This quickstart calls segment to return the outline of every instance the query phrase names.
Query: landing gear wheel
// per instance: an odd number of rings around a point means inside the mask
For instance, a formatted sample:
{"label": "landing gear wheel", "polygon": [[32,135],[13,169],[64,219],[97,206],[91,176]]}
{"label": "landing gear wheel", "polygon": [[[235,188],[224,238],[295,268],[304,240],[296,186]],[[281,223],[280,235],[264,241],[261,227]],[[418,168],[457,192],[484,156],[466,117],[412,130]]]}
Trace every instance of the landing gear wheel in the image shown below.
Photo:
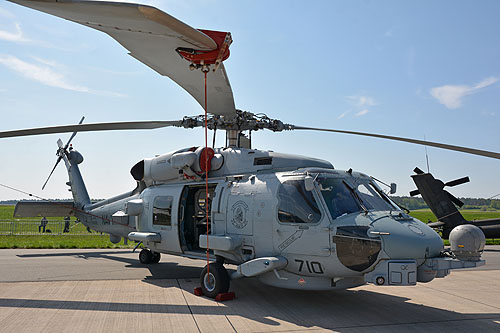
{"label": "landing gear wheel", "polygon": [[144,249],[139,253],[139,257],[140,263],[144,264],[148,264],[152,262],[153,256],[152,252],[148,249]]}
{"label": "landing gear wheel", "polygon": [[157,264],[155,263],[159,263],[161,256],[162,255],[158,252],[152,252],[152,257],[151,262]]}
{"label": "landing gear wheel", "polygon": [[[215,298],[219,293],[225,293],[229,290],[229,286],[230,282],[229,275],[227,271],[221,263],[215,262],[216,263],[211,263],[205,267],[202,271],[200,279],[201,284],[201,288],[204,295],[211,298]],[[206,272],[209,271],[209,274]]]}

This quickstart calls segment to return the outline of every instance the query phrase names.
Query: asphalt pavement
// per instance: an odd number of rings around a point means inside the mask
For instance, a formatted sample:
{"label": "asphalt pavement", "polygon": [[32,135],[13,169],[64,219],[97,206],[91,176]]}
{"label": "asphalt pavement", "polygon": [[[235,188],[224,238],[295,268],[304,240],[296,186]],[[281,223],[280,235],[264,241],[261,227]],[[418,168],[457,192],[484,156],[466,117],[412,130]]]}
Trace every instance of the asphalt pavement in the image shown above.
{"label": "asphalt pavement", "polygon": [[18,249],[0,250],[0,332],[218,332],[277,332],[328,331],[348,332],[455,331],[461,332],[484,331],[500,331],[500,246],[488,246],[483,255],[487,262],[486,266],[473,270],[453,271],[449,277],[411,287],[380,287],[369,285],[342,291],[307,291],[279,289],[263,285],[256,279],[240,279],[232,281],[231,290],[236,293],[237,299],[223,303],[193,295],[193,289],[199,285],[199,275],[204,265],[203,261],[164,255],[159,264],[141,265],[138,261],[138,254],[127,250],[24,250]]}

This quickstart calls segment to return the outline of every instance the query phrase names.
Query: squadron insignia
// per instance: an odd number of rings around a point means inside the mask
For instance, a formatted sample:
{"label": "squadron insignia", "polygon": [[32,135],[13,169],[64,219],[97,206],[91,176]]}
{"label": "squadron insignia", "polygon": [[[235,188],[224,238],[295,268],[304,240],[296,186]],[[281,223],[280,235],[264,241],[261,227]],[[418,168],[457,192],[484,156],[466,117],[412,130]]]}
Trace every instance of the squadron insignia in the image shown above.
{"label": "squadron insignia", "polygon": [[249,209],[248,205],[243,201],[240,200],[233,204],[232,208],[231,209],[233,216],[231,220],[232,225],[236,228],[238,229],[242,229],[246,227],[248,223],[248,220],[246,219],[246,215]]}

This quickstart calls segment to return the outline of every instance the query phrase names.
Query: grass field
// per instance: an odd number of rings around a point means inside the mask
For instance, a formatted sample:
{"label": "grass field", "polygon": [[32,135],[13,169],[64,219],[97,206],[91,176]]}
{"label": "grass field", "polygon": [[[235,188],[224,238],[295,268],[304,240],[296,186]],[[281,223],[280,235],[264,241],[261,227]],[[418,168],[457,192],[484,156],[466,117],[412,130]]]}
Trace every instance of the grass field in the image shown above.
{"label": "grass field", "polygon": [[[474,220],[485,219],[500,218],[500,211],[491,211],[469,210],[461,210],[460,212],[466,220]],[[436,218],[429,209],[420,209],[418,210],[414,210],[410,212],[410,215],[418,219],[423,222],[431,221],[432,222],[436,222]]]}
{"label": "grass field", "polygon": [[[101,235],[96,233],[88,234],[85,227],[81,224],[75,224],[73,217],[71,225],[71,233],[81,233],[81,235],[66,235],[44,234],[38,234],[37,224],[31,223],[28,232],[37,233],[33,235],[0,236],[0,248],[79,248],[131,248],[135,245],[132,241],[127,245],[123,244],[123,241],[118,244],[114,244],[109,241],[109,236],[105,234]],[[462,215],[468,220],[496,218],[500,218],[500,212],[486,212],[477,210],[461,210]],[[412,210],[410,215],[424,222],[430,221],[434,222],[437,220],[429,209]],[[0,206],[0,220],[13,220],[14,206]],[[46,217],[49,221],[48,228],[52,225],[61,225],[64,220],[60,217]],[[15,223],[22,225],[24,221],[39,221],[39,219],[16,219]],[[500,240],[487,240],[487,244],[500,244]],[[444,244],[448,245],[447,240]]]}
{"label": "grass field", "polygon": [[77,248],[81,249],[92,248],[133,248],[136,243],[131,242],[127,245],[123,245],[123,241],[117,244],[110,243],[109,235],[97,235],[97,234],[85,236],[71,235],[53,235],[43,234],[45,235],[11,236],[0,236],[0,249],[11,248],[26,248],[41,249],[45,248],[50,249],[62,249]]}
{"label": "grass field", "polygon": [[[39,229],[41,217],[35,218],[13,218],[13,215],[15,206],[4,205],[0,205],[0,235],[17,234],[25,235],[30,234],[39,234]],[[64,221],[63,217],[51,217],[47,216],[48,223],[46,226],[46,230],[50,230],[51,233],[56,234],[62,234],[64,229]],[[87,227],[80,223],[76,223],[76,219],[72,216],[70,224],[69,234],[81,234],[83,235],[88,234]]]}
{"label": "grass field", "polygon": [[4,229],[10,228],[11,220],[15,225],[15,231],[24,235],[0,235],[0,249],[5,248],[108,248],[132,248],[136,244],[132,242],[127,245],[123,244],[123,241],[117,244],[111,243],[107,234],[93,233],[89,234],[84,225],[80,223],[76,224],[73,216],[70,224],[70,234],[61,234],[64,225],[64,221],[62,217],[47,217],[49,222],[45,229],[50,229],[53,233],[39,233],[38,228],[41,218],[30,218],[14,219],[13,216],[15,206],[5,205],[0,205],[0,233]]}

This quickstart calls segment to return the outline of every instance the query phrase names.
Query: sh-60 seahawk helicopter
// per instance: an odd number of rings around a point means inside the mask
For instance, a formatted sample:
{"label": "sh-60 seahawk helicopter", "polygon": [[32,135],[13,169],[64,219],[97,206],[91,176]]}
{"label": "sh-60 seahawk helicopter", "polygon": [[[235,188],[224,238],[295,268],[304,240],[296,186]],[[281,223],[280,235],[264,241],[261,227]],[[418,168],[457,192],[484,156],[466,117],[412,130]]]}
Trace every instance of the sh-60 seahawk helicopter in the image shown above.
{"label": "sh-60 seahawk helicopter", "polygon": [[[210,116],[186,117],[181,120],[82,124],[50,127],[0,132],[2,137],[74,132],[66,145],[59,139],[56,166],[63,159],[68,170],[70,187],[74,200],[73,212],[83,224],[95,230],[110,234],[111,241],[116,242],[123,238],[143,243],[145,247],[138,256],[142,263],[159,262],[161,253],[213,260],[203,270],[200,279],[203,294],[212,297],[227,291],[231,279],[256,276],[264,283],[282,288],[317,290],[347,288],[369,283],[380,285],[412,285],[448,275],[451,269],[484,265],[480,257],[484,244],[484,234],[459,229],[451,239],[453,252],[445,252],[440,236],[425,224],[407,215],[382,190],[373,178],[359,172],[337,170],[327,161],[305,157],[252,149],[250,137],[243,135],[244,131],[271,130],[315,130],[376,137],[442,148],[500,159],[498,153],[425,141],[367,133],[297,126],[236,109],[223,61],[229,56],[230,33],[195,29],[153,7],[128,3],[82,1],[42,1],[10,0],[16,3],[67,19],[106,33],[123,45],[133,57],[178,83],[203,106],[210,100]],[[78,131],[151,129],[169,126],[226,130],[226,144],[225,148],[189,147],[139,161],[130,171],[138,185],[133,191],[96,203],[91,202],[78,166],[83,160],[83,156],[69,145]],[[37,210],[33,205],[18,206],[18,214],[27,215]],[[236,264],[236,270],[229,274],[223,264]]]}

